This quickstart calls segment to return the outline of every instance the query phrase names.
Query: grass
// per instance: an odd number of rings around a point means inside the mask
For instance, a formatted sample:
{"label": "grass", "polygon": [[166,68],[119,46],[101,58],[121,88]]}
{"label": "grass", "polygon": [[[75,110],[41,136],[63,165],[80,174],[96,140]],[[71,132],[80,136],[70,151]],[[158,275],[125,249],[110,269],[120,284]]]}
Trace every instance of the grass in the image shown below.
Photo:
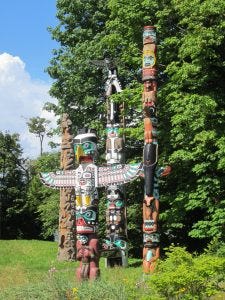
{"label": "grass", "polygon": [[58,262],[56,258],[57,254],[57,245],[55,242],[51,242],[32,240],[0,240],[0,290],[12,286],[16,286],[24,284],[37,282],[41,280],[44,276],[48,274],[48,270],[54,267],[58,270],[68,273],[68,275],[73,272],[75,267],[75,263],[62,262]]}
{"label": "grass", "polygon": [[[138,288],[136,283],[142,280],[142,270],[140,266],[136,267],[136,265],[140,265],[141,261],[130,259],[130,267],[126,269],[121,268],[107,269],[104,266],[104,259],[102,258],[100,262],[101,274],[101,279],[94,283],[89,283],[79,284],[75,278],[75,270],[78,262],[61,262],[57,261],[57,243],[51,242],[32,240],[0,240],[0,299],[51,299],[71,299],[75,300],[80,299],[92,300],[97,299],[123,300],[128,298],[125,287],[129,285],[129,293],[134,294]],[[73,294],[72,290],[78,288],[79,292]],[[90,288],[92,291],[92,295],[90,295]]]}
{"label": "grass", "polygon": [[[214,300],[225,299],[225,294],[221,292],[217,293],[211,293],[212,297],[204,297],[209,291],[202,291],[203,298],[198,292],[194,293],[195,296],[190,298],[190,293],[185,293],[193,282],[194,275],[199,273],[199,277],[194,279],[207,285],[211,289],[215,286],[210,284],[220,282],[224,285],[224,277],[218,281],[219,276],[224,274],[224,268],[225,260],[221,258],[218,262],[213,263],[209,271],[210,261],[216,258],[212,257],[206,256],[193,258],[186,252],[180,248],[174,248],[172,254],[166,260],[162,261],[161,268],[154,276],[143,278],[141,264],[141,260],[133,259],[129,259],[129,267],[106,269],[104,265],[104,258],[100,260],[101,277],[98,281],[91,282],[77,283],[75,276],[75,270],[78,262],[61,262],[57,261],[57,243],[51,242],[32,240],[0,240],[0,300],[69,300],[154,300],[177,299],[210,299]],[[196,273],[190,278],[189,274],[192,266],[196,267]],[[170,288],[172,297],[165,296]],[[181,266],[183,269],[183,274],[178,270]],[[197,283],[195,287],[198,291],[199,287]],[[187,256],[191,262],[188,264]],[[199,264],[194,264],[195,260]]]}
{"label": "grass", "polygon": [[[52,280],[54,267],[57,271],[57,276],[62,277],[65,281],[74,279],[75,262],[61,262],[57,261],[57,243],[53,242],[40,241],[36,240],[0,240],[0,299],[43,299],[55,299],[51,297],[52,291],[49,291],[49,287],[53,284]],[[50,297],[46,297],[48,293]]]}

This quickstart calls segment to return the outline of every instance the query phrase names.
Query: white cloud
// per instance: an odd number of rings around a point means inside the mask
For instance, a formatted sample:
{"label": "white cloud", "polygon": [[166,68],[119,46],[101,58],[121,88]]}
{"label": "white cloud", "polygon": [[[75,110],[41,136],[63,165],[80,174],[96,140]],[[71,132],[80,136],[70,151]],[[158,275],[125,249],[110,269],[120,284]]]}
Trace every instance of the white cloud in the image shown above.
{"label": "white cloud", "polygon": [[[29,132],[26,123],[29,118],[39,116],[50,119],[52,122],[51,126],[56,127],[56,119],[54,115],[42,110],[43,106],[45,102],[55,102],[54,98],[51,98],[48,92],[50,88],[50,84],[49,83],[32,79],[25,68],[25,64],[18,56],[14,56],[4,53],[0,55],[0,131],[4,132],[7,131],[10,133],[19,133],[20,135],[21,145],[24,151],[24,156],[33,158],[39,156],[40,151],[39,139]],[[44,146],[44,151],[49,151],[46,139]]]}

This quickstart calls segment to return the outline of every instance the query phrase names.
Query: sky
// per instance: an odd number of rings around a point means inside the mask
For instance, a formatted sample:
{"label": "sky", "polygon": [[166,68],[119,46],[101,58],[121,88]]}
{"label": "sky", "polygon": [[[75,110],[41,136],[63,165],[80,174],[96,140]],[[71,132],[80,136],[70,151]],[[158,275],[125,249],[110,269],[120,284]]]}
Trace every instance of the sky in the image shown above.
{"label": "sky", "polygon": [[[52,80],[45,70],[49,65],[49,61],[53,57],[52,50],[57,48],[58,44],[52,39],[47,27],[55,27],[58,23],[56,16],[56,0],[0,0],[0,132],[19,133],[20,137],[20,142],[23,152],[23,157],[36,158],[40,153],[40,145],[37,137],[29,132],[26,123],[29,118],[40,116],[51,120],[51,127],[56,127],[56,119],[53,114],[43,110],[43,106],[45,102],[52,102],[56,103],[56,99],[51,98],[48,92],[52,84]],[[44,151],[49,151],[47,144],[47,138],[44,145]]]}

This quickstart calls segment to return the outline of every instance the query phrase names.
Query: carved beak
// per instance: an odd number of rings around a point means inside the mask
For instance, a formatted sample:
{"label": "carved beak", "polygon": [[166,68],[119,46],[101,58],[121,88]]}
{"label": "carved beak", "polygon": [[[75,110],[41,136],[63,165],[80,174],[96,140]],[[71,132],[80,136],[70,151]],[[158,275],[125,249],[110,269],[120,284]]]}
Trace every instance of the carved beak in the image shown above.
{"label": "carved beak", "polygon": [[76,149],[76,159],[79,164],[80,158],[82,156],[84,156],[84,153],[82,148],[79,144]]}

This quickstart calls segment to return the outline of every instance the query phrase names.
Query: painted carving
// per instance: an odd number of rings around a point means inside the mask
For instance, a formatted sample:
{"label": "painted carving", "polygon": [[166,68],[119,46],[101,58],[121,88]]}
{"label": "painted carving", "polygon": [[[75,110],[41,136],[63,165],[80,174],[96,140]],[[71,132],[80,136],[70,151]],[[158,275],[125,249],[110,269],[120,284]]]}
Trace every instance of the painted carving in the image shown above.
{"label": "painted carving", "polygon": [[157,185],[158,178],[157,173],[158,153],[157,130],[157,126],[156,95],[157,91],[156,64],[156,36],[155,27],[145,26],[143,34],[143,70],[142,77],[144,89],[143,92],[142,97],[144,120],[144,150],[143,154],[144,166],[145,193],[143,204],[143,269],[144,273],[148,274],[154,271],[156,261],[159,257],[159,246],[160,238],[158,228],[159,206],[158,183]]}
{"label": "painted carving", "polygon": [[79,167],[75,171],[75,183],[76,205],[76,221],[77,241],[76,245],[77,251],[77,260],[81,261],[76,273],[78,280],[96,279],[100,275],[99,264],[99,249],[97,233],[98,219],[98,195],[96,187],[96,167],[94,163],[97,156],[97,138],[94,132],[83,130],[74,138],[74,150]]}
{"label": "painted carving", "polygon": [[[98,154],[96,134],[91,130],[84,129],[79,131],[74,141],[71,132],[71,123],[65,115],[62,122],[63,135],[61,161],[62,171],[42,173],[41,178],[44,184],[52,188],[59,188],[61,192],[60,213],[60,247],[67,247],[67,251],[74,259],[75,237],[75,227],[77,235],[76,248],[77,252],[76,257],[80,263],[76,272],[78,280],[95,279],[100,275],[99,265],[100,249],[97,233],[98,229],[98,187],[107,187],[106,232],[106,238],[102,248],[106,251],[120,255],[112,258],[112,262],[122,258],[122,265],[127,266],[126,217],[126,202],[124,194],[124,184],[140,176],[144,177],[145,183],[143,205],[143,267],[144,273],[149,274],[154,271],[156,262],[160,255],[160,235],[158,226],[159,212],[160,208],[158,182],[159,177],[169,175],[171,167],[162,168],[158,167],[158,152],[157,129],[158,125],[157,112],[157,103],[156,32],[154,26],[145,26],[143,36],[143,70],[142,74],[143,86],[142,102],[143,108],[144,138],[143,163],[124,164],[124,140],[119,134],[119,129],[121,125],[121,111],[124,107],[113,102],[110,97],[113,93],[121,92],[121,86],[117,77],[116,69],[112,64],[105,62],[108,68],[108,78],[106,84],[107,110],[107,117],[106,166],[98,166],[95,162]],[[74,169],[74,153],[79,166]]]}
{"label": "painted carving", "polygon": [[143,163],[143,169],[145,185],[143,205],[143,270],[145,274],[149,274],[153,272],[155,268],[156,262],[160,255],[160,237],[158,225],[159,213],[159,198],[158,179],[162,176],[166,176],[170,173],[171,169],[169,166],[162,168],[158,167],[158,152],[157,129],[158,124],[156,103],[157,101],[157,80],[156,57],[156,53],[157,49],[156,44],[156,30],[154,26],[145,26],[143,34],[143,67],[142,71],[143,89],[142,98],[144,122],[144,140]]}
{"label": "painted carving", "polygon": [[120,211],[124,206],[121,192],[119,192],[119,186],[136,178],[140,174],[142,167],[142,163],[126,165],[116,164],[100,167],[95,164],[95,160],[97,157],[97,138],[94,132],[85,129],[80,131],[74,140],[74,150],[76,159],[79,164],[77,169],[45,173],[41,173],[41,177],[44,184],[50,187],[64,189],[70,188],[75,190],[76,216],[76,230],[78,235],[76,244],[77,252],[77,259],[81,262],[76,272],[78,280],[89,279],[94,279],[98,277],[100,273],[99,268],[99,249],[97,232],[98,224],[98,196],[97,187],[111,186],[110,195],[108,199],[110,203],[114,203],[115,207],[110,206],[108,215],[110,230],[113,229],[117,238],[113,240],[113,246],[119,248],[125,252],[127,243],[119,238],[122,231],[122,221],[124,217]]}
{"label": "painted carving", "polygon": [[[115,265],[121,265],[125,267],[128,265],[127,236],[126,208],[125,191],[124,186],[120,184],[115,184],[107,186],[106,229],[106,238],[103,244],[103,250],[107,252],[106,265],[111,267]],[[106,146],[106,161],[108,166],[124,163],[124,138],[120,136],[119,132],[120,126],[124,126],[124,120],[122,117],[123,104],[114,103],[110,96],[115,93],[120,93],[122,90],[121,85],[118,79],[116,67],[112,65],[107,65],[108,73],[108,78],[106,82],[107,112],[107,126],[106,131],[107,135]]]}

